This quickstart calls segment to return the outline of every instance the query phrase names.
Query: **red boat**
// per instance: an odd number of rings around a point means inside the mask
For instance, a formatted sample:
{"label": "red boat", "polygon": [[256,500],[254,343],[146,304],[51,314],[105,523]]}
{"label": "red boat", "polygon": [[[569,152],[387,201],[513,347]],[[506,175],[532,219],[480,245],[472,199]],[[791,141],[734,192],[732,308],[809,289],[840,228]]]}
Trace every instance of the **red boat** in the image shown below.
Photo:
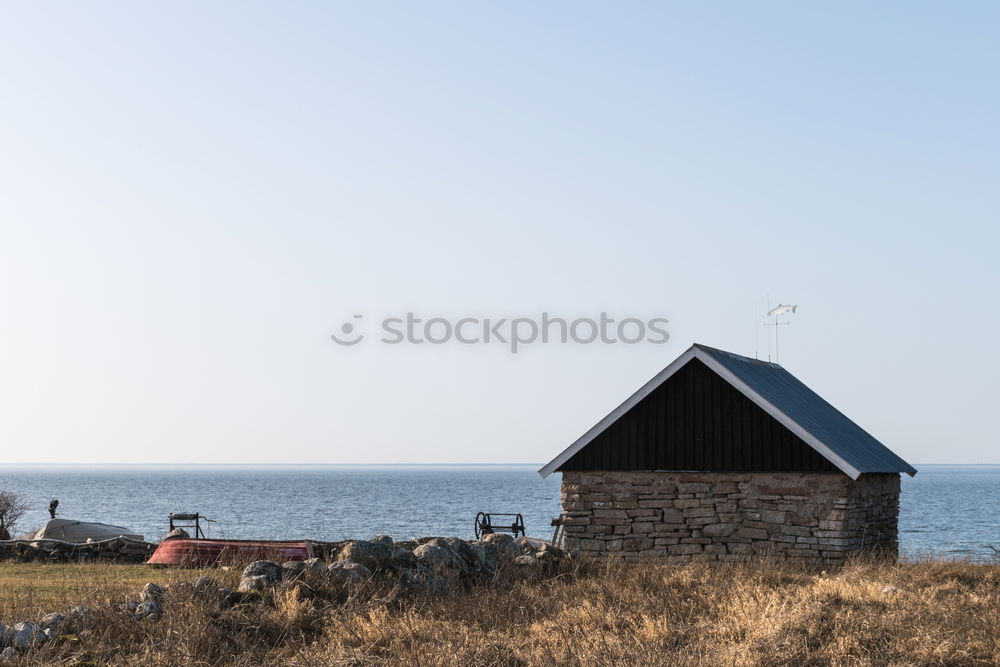
{"label": "red boat", "polygon": [[315,556],[310,542],[288,542],[175,538],[162,541],[147,562],[148,564],[175,565],[190,567],[199,567],[225,565],[236,563],[243,563],[254,560],[273,560],[278,562],[306,560]]}

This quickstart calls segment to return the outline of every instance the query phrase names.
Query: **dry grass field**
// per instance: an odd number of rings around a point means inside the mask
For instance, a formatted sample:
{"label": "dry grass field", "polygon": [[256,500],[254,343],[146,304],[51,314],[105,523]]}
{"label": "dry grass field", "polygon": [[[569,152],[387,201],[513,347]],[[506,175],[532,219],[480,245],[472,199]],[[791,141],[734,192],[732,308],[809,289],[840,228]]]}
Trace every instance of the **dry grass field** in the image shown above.
{"label": "dry grass field", "polygon": [[[95,610],[83,628],[18,658],[16,664],[426,665],[1000,665],[1000,566],[931,561],[905,564],[854,563],[834,571],[811,571],[777,563],[656,565],[590,564],[541,581],[508,581],[438,597],[403,596],[386,584],[369,584],[349,592],[306,585],[278,588],[260,601],[223,610],[191,595],[168,593],[163,620],[139,622],[115,613],[114,606],[147,582],[189,581],[204,572],[148,569],[142,566],[0,564],[0,619],[8,624],[85,603]],[[215,572],[225,585],[234,585],[238,572]]]}
{"label": "dry grass field", "polygon": [[[110,595],[140,587],[150,580],[165,584],[177,581],[188,581],[205,573],[217,577],[222,573],[216,570],[153,569],[146,565],[24,563],[13,561],[0,562],[0,622],[12,623],[14,619],[29,620],[49,612],[65,610],[79,604],[98,604]],[[238,573],[234,573],[231,578],[236,579]]]}

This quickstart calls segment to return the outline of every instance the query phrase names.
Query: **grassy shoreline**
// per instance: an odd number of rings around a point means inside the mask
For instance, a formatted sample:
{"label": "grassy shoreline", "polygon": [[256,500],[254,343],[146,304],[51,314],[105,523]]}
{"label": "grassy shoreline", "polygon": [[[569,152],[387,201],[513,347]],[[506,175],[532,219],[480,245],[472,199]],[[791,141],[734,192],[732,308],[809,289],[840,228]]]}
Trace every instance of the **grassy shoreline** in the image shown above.
{"label": "grassy shoreline", "polygon": [[238,580],[239,571],[154,569],[139,565],[0,564],[0,621],[30,620],[83,603],[103,610],[80,637],[47,645],[19,658],[18,664],[50,664],[83,658],[94,664],[154,664],[420,665],[790,664],[1000,664],[1000,565],[942,561],[893,564],[856,562],[831,571],[816,571],[781,563],[709,564],[694,562],[685,565],[589,563],[549,578],[509,581],[441,596],[402,596],[383,584],[366,585],[347,593],[299,585],[268,592],[261,603],[218,612],[191,599],[179,597],[162,622],[138,623],[115,615],[110,609],[149,580],[163,584],[190,580],[207,573],[229,587]]}

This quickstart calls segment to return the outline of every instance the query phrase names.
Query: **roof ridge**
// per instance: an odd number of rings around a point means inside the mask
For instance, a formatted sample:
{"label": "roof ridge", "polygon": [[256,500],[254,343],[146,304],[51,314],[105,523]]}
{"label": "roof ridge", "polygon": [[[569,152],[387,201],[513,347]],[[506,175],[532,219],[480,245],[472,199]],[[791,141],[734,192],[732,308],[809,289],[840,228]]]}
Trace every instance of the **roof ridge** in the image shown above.
{"label": "roof ridge", "polygon": [[725,355],[739,361],[764,365],[785,370],[784,367],[776,362],[766,361],[760,359],[752,358],[732,352],[718,348],[695,342],[692,346],[708,353],[715,353]]}

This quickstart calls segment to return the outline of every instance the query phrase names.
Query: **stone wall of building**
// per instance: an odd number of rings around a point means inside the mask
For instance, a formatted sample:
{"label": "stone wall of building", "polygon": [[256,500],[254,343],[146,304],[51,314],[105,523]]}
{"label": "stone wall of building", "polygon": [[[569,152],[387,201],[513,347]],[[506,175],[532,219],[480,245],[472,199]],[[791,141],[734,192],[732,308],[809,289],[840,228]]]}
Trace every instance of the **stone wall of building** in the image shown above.
{"label": "stone wall of building", "polygon": [[696,557],[735,561],[760,552],[827,562],[842,560],[848,553],[867,550],[895,557],[898,545],[897,524],[900,481],[898,474],[867,474],[854,481],[842,473],[684,473],[662,472],[562,472],[565,548],[593,555],[618,555],[627,560],[661,557],[679,559]]}

